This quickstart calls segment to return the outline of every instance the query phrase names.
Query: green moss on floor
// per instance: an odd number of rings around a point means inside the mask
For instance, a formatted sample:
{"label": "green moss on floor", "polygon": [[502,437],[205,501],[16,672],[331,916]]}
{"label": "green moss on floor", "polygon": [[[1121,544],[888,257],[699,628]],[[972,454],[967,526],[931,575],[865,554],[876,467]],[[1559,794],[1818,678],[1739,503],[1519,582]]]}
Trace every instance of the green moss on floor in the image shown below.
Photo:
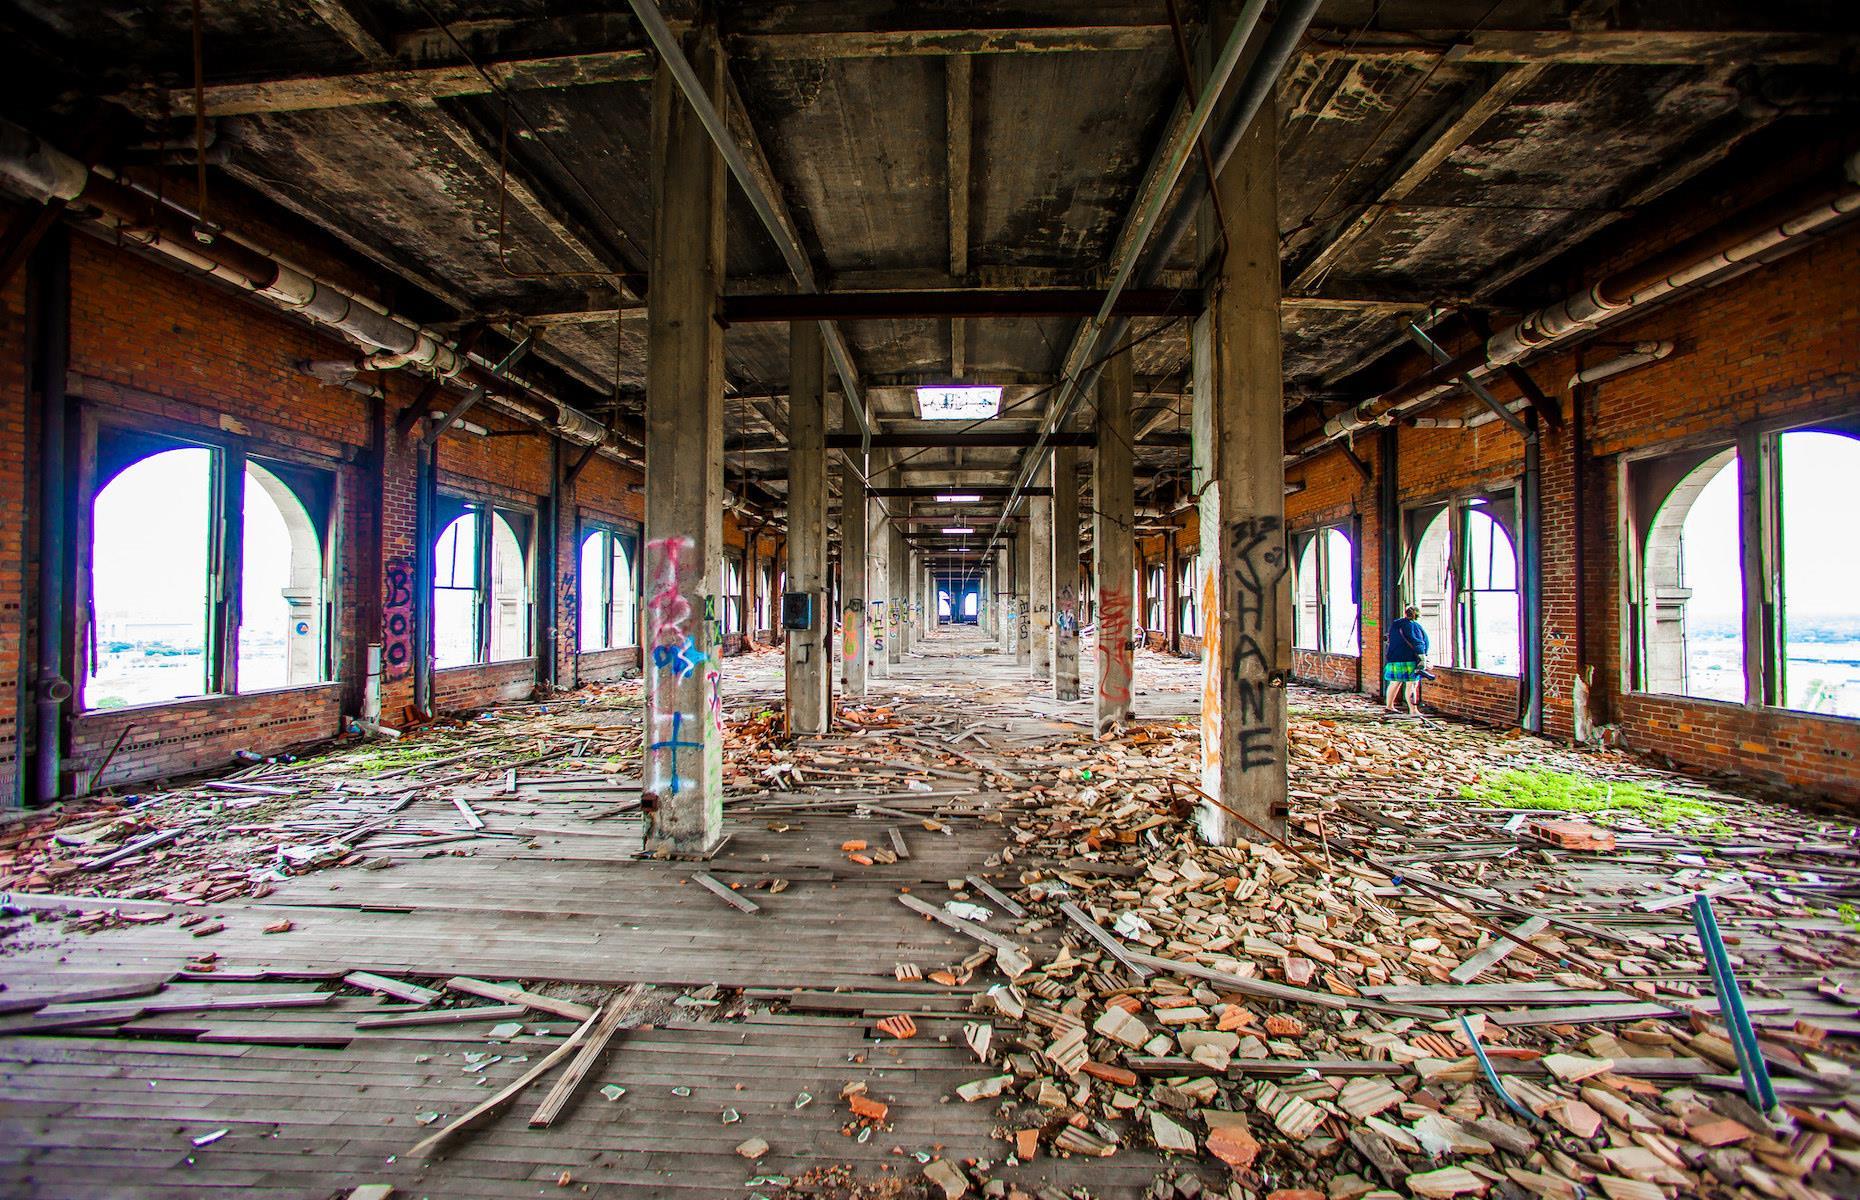
{"label": "green moss on floor", "polygon": [[1576,813],[1630,812],[1666,827],[1685,821],[1703,821],[1728,830],[1720,819],[1720,807],[1708,801],[1680,797],[1646,784],[1603,779],[1545,768],[1507,770],[1461,789],[1461,798],[1490,807],[1546,810]]}

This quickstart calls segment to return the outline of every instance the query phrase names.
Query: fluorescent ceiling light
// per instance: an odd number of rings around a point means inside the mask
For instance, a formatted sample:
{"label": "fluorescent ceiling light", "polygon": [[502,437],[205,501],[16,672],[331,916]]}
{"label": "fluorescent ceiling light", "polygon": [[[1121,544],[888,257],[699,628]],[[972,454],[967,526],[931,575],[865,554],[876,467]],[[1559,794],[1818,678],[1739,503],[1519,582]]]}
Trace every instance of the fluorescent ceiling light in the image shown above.
{"label": "fluorescent ceiling light", "polygon": [[940,530],[943,534],[960,535],[972,534],[975,530],[971,527],[963,526],[952,526],[950,527],[944,527]]}
{"label": "fluorescent ceiling light", "polygon": [[998,386],[952,386],[920,387],[916,389],[919,417],[925,420],[974,420],[995,417],[999,411],[1002,388]]}
{"label": "fluorescent ceiling light", "polygon": [[960,493],[948,493],[935,495],[935,501],[939,503],[970,503],[979,502],[981,498],[980,494]]}

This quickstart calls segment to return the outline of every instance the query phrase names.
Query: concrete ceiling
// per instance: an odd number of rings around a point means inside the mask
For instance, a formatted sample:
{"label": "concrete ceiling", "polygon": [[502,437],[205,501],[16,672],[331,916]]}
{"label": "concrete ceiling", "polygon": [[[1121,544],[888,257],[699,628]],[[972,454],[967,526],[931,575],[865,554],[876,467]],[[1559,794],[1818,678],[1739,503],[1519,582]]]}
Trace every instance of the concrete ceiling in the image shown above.
{"label": "concrete ceiling", "polygon": [[[1288,405],[1327,395],[1398,341],[1403,322],[1439,304],[1513,308],[1533,300],[1601,229],[1652,204],[1789,112],[1794,98],[1853,91],[1854,9],[1836,0],[1604,3],[1587,0],[1329,0],[1279,86],[1284,356]],[[645,351],[638,293],[651,239],[649,139],[653,57],[625,5],[524,0],[220,0],[204,5],[206,90],[221,183],[331,234],[436,324],[495,314],[533,318],[545,361],[587,389],[586,402],[638,407]],[[742,138],[761,156],[825,287],[832,290],[1094,285],[1184,88],[1164,0],[973,0],[957,5],[817,0],[719,5]],[[0,15],[39,98],[10,115],[73,132],[106,113],[128,145],[192,136],[189,0],[9,0]],[[962,377],[1008,383],[1009,428],[1038,420],[1077,324],[1076,318],[858,321],[841,325],[878,421],[887,429],[918,429],[910,384]],[[780,324],[744,324],[726,337],[733,461],[780,492],[788,336]],[[1188,350],[1184,320],[1138,320],[1139,423],[1155,433],[1139,452],[1139,471],[1179,469]],[[779,251],[734,186],[729,211],[730,292],[789,291]],[[1012,449],[910,450],[910,482],[1010,480],[1020,454]],[[1193,284],[1193,244],[1178,251],[1173,286]],[[1205,4],[1182,0],[1187,39],[1198,39]],[[694,4],[665,3],[668,19],[690,20]]]}

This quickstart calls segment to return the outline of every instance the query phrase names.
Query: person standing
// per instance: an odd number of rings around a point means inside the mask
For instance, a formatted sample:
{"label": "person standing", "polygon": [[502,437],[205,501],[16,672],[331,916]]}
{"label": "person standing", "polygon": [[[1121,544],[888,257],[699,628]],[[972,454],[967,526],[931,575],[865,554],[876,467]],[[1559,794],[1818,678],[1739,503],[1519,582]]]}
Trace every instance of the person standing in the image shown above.
{"label": "person standing", "polygon": [[1385,649],[1383,670],[1385,705],[1392,710],[1403,711],[1398,705],[1398,697],[1405,699],[1406,713],[1417,714],[1421,679],[1426,678],[1426,659],[1429,648],[1429,637],[1419,621],[1420,609],[1411,605],[1405,609],[1403,618],[1391,624]]}

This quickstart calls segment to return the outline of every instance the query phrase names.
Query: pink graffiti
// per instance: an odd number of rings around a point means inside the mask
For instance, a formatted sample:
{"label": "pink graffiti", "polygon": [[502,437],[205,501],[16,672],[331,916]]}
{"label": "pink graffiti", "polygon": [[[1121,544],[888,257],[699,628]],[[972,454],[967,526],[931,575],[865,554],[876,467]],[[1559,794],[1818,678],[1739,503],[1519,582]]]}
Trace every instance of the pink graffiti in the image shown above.
{"label": "pink graffiti", "polygon": [[1131,633],[1132,607],[1130,594],[1122,589],[1108,587],[1103,591],[1098,632],[1099,680],[1100,694],[1115,704],[1128,704],[1130,700],[1129,684],[1132,674],[1132,656]]}
{"label": "pink graffiti", "polygon": [[648,599],[648,612],[652,622],[653,646],[678,645],[687,635],[687,625],[692,613],[691,605],[681,592],[679,585],[683,553],[695,544],[689,536],[675,536],[648,541],[647,553],[659,553],[660,566],[652,584],[656,589]]}

